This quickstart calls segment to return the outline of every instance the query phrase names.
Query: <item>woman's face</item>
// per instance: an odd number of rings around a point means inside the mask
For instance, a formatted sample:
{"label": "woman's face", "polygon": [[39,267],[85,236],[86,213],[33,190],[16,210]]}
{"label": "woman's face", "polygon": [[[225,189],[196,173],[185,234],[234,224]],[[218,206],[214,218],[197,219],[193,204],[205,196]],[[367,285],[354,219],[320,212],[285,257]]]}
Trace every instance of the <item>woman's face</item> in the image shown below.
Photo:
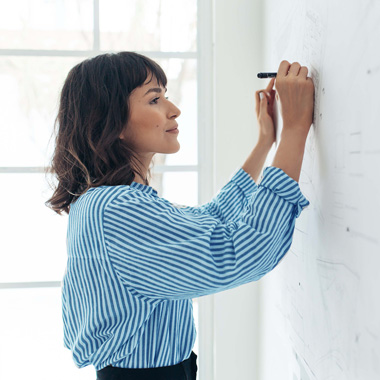
{"label": "woman's face", "polygon": [[[147,79],[143,85],[133,90],[129,98],[130,117],[126,128],[119,137],[126,140],[140,157],[145,160],[150,160],[155,153],[174,153],[178,152],[180,145],[177,138],[179,132],[169,132],[167,131],[178,126],[176,119],[180,115],[181,111],[171,102],[165,98],[166,88],[159,85],[155,77],[148,83]],[[148,74],[148,78],[152,76]]]}

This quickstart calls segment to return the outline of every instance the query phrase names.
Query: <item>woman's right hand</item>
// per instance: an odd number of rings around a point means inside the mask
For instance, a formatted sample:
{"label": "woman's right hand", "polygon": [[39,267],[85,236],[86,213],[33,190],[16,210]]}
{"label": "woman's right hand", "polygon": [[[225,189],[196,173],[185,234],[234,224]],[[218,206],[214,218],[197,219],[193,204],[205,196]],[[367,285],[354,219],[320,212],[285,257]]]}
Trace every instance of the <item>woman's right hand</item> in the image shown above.
{"label": "woman's right hand", "polygon": [[280,103],[283,122],[283,130],[293,130],[306,133],[307,134],[313,121],[314,99],[314,85],[311,78],[307,77],[308,71],[307,67],[300,65],[297,61],[291,64],[285,60],[280,63],[276,78],[275,85],[277,93],[276,97]]}

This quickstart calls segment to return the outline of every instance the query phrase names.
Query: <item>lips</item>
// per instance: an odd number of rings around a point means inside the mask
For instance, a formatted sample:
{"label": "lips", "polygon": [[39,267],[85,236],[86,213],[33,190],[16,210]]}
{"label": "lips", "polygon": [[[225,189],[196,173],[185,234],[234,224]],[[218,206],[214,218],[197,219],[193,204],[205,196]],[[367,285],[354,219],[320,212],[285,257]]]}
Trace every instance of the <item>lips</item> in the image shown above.
{"label": "lips", "polygon": [[166,130],[167,132],[170,131],[176,130],[178,127],[178,125],[168,130]]}

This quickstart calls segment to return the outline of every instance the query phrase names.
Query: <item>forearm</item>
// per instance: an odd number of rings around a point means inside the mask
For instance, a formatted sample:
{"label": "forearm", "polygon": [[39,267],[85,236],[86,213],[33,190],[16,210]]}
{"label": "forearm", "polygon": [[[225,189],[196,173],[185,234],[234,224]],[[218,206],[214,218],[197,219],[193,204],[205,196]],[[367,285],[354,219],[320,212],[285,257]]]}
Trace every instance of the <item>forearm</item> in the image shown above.
{"label": "forearm", "polygon": [[260,138],[257,144],[248,157],[245,162],[242,166],[242,169],[248,173],[253,179],[257,183],[258,180],[267,156],[270,150],[272,145],[262,141],[261,142]]}
{"label": "forearm", "polygon": [[282,169],[287,175],[293,179],[298,182],[300,174],[304,153],[305,146],[307,137],[307,131],[291,130],[283,130],[281,135],[281,139],[279,145],[277,149],[271,166],[273,166]]}

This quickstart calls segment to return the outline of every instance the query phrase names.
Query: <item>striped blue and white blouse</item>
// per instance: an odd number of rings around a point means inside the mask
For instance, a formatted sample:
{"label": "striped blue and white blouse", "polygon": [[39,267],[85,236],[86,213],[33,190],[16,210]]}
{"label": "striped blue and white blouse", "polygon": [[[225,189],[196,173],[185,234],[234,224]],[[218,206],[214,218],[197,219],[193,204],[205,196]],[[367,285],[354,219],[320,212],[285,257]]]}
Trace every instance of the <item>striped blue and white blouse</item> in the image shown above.
{"label": "striped blue and white blouse", "polygon": [[296,219],[309,202],[301,193],[298,183],[280,169],[272,166],[265,168],[259,187],[241,167],[236,171],[230,180],[209,203],[196,207],[180,207],[159,196],[153,187],[134,182],[130,185],[102,186],[90,189],[71,205],[68,223],[67,239],[68,261],[62,285],[62,297],[65,346],[71,350],[75,364],[80,368],[92,364],[97,371],[108,365],[127,368],[147,368],[174,365],[188,358],[192,351],[196,336],[191,299],[233,288],[259,279],[274,268],[290,248]]}

